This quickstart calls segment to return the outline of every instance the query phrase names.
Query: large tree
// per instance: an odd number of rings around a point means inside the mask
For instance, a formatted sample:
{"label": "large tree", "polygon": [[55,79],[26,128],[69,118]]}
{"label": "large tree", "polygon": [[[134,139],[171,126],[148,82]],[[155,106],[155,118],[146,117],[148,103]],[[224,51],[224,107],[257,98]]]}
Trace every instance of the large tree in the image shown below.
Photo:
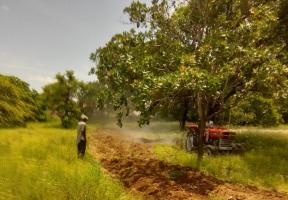
{"label": "large tree", "polygon": [[45,86],[43,89],[43,96],[46,101],[48,109],[58,116],[61,120],[61,123],[64,128],[68,128],[73,126],[79,116],[80,111],[79,107],[77,103],[77,97],[80,87],[79,88],[80,83],[79,82],[74,75],[73,71],[68,71],[64,74],[57,73],[56,77],[56,82]]}
{"label": "large tree", "polygon": [[137,31],[133,30],[115,35],[103,48],[99,48],[91,57],[97,64],[93,71],[97,74],[99,81],[107,86],[113,94],[113,100],[115,107],[120,113],[120,117],[130,103],[134,104],[137,111],[141,113],[140,124],[149,123],[150,116],[164,107],[170,107],[184,101],[189,102],[185,105],[196,105],[200,133],[199,138],[200,143],[198,151],[199,165],[203,154],[203,136],[207,120],[213,119],[216,115],[236,105],[247,93],[256,91],[260,92],[265,90],[274,91],[283,87],[287,79],[287,67],[281,58],[286,55],[286,44],[282,37],[278,37],[274,34],[279,27],[279,22],[278,18],[280,1],[264,0],[249,1],[245,0],[234,1],[230,0],[189,0],[185,1],[153,0],[150,6],[136,1],[124,10],[129,14],[131,21],[141,28]]}

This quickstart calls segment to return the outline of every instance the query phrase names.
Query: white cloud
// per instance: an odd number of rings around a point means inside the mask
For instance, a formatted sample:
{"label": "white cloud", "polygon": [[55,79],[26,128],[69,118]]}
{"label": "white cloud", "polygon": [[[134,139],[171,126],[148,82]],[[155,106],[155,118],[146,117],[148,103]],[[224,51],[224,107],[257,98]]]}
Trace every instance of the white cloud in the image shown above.
{"label": "white cloud", "polygon": [[29,81],[33,81],[38,82],[42,84],[47,84],[54,83],[56,80],[48,76],[38,75],[30,75],[28,78]]}
{"label": "white cloud", "polygon": [[1,10],[8,12],[11,10],[7,5],[1,5],[0,7],[0,11]]}

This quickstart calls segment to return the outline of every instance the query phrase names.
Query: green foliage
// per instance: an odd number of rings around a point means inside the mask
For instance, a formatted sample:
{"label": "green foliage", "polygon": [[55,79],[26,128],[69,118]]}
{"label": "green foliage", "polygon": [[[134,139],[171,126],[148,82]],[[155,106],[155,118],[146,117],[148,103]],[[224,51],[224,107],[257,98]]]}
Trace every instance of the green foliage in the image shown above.
{"label": "green foliage", "polygon": [[281,114],[284,121],[284,123],[288,123],[288,95],[287,90],[288,92],[288,79],[287,77],[286,86],[282,88],[283,89],[277,91],[277,92],[272,95],[273,99],[276,105],[280,108],[279,111]]}
{"label": "green foliage", "polygon": [[279,108],[274,104],[272,99],[267,99],[260,96],[255,95],[251,95],[246,98],[246,99],[241,101],[238,105],[231,110],[231,124],[240,125],[254,125],[273,126],[278,125],[281,121],[281,115],[279,111]]}
{"label": "green foliage", "polygon": [[77,80],[74,75],[73,71],[66,71],[66,74],[56,74],[56,82],[51,84],[44,87],[42,96],[40,98],[46,102],[47,108],[51,111],[52,115],[55,114],[61,119],[61,123],[64,128],[69,128],[74,126],[81,113],[83,113],[89,116],[92,116],[104,109],[108,112],[110,107],[109,106],[109,102],[110,94],[105,86],[96,81],[87,83]]}
{"label": "green foliage", "polygon": [[34,91],[33,96],[34,101],[35,99],[36,106],[37,108],[35,112],[35,116],[36,120],[40,122],[44,122],[48,120],[47,107],[43,94],[40,94]]}
{"label": "green foliage", "polygon": [[72,127],[76,122],[80,114],[80,110],[77,104],[77,100],[79,88],[79,81],[75,77],[73,71],[66,71],[66,73],[62,75],[63,74],[57,74],[56,77],[57,82],[47,85],[43,89],[43,97],[47,104],[48,109],[58,116],[61,120],[62,126],[66,128]]}
{"label": "green foliage", "polygon": [[274,92],[283,87],[284,82],[287,82],[288,71],[284,61],[287,54],[285,41],[280,36],[273,34],[280,30],[278,17],[280,1],[253,1],[248,4],[244,1],[234,1],[190,0],[185,4],[174,4],[175,1],[153,1],[150,6],[135,1],[124,11],[130,15],[130,20],[143,28],[138,32],[134,30],[113,36],[106,46],[98,49],[90,58],[97,63],[97,68],[91,70],[98,76],[98,80],[109,89],[114,108],[119,111],[119,121],[132,107],[141,112],[139,124],[149,123],[150,116],[164,109],[173,109],[184,101],[188,101],[189,112],[196,108],[202,121],[214,118],[217,114],[226,110],[235,105],[250,91],[266,92],[267,90]]}
{"label": "green foliage", "polygon": [[0,191],[1,199],[11,200],[14,199],[45,199],[49,200],[62,199],[80,200],[81,199],[91,200],[100,199],[120,200],[137,199],[137,197],[131,197],[125,193],[120,183],[110,178],[102,172],[99,163],[95,162],[89,154],[84,160],[77,159],[75,139],[75,135],[74,131],[57,128],[53,128],[55,124],[29,124],[27,128],[15,129],[0,129],[0,159],[4,161],[0,166]]}
{"label": "green foliage", "polygon": [[80,108],[81,112],[87,114],[88,116],[92,116],[99,112],[100,112],[104,110],[108,113],[110,111],[112,106],[111,105],[109,99],[109,93],[105,87],[98,82],[93,82],[85,83],[81,82],[80,85],[79,91],[77,96],[78,100],[78,104]]}
{"label": "green foliage", "polygon": [[[0,97],[0,127],[4,127],[23,126],[27,121],[32,120],[39,120],[43,112],[41,105],[41,103],[38,99],[38,94],[35,90],[31,90],[28,84],[16,77],[0,75],[0,92],[1,90]],[[41,118],[44,119],[44,116]]]}

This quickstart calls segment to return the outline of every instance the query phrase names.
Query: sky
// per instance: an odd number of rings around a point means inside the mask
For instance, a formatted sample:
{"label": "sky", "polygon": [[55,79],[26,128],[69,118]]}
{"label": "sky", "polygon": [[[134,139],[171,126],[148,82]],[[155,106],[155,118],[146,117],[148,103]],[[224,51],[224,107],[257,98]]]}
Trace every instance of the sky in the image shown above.
{"label": "sky", "polygon": [[129,30],[132,26],[129,22],[127,15],[123,13],[123,9],[130,4],[133,0],[0,0],[0,74],[10,75],[14,75],[29,83],[31,87],[39,91],[46,84],[53,82],[56,72],[64,73],[67,70],[74,70],[76,77],[81,80],[88,81],[96,80],[96,77],[88,75],[90,68],[95,66],[89,59],[90,54],[109,41],[114,34]]}

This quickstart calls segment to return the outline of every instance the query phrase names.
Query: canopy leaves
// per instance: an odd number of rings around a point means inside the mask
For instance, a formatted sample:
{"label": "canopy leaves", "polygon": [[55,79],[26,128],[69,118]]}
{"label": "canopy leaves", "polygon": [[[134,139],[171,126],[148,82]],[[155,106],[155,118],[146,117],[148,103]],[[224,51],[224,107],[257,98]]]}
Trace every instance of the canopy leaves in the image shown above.
{"label": "canopy leaves", "polygon": [[16,77],[10,76],[0,75],[0,92],[1,90],[0,97],[0,127],[7,127],[20,126],[25,125],[25,122],[29,120],[35,120],[37,117],[37,113],[39,113],[39,109],[36,98],[38,95],[36,91],[30,90],[29,85],[25,82]]}
{"label": "canopy leaves", "polygon": [[283,58],[288,54],[284,49],[288,46],[281,37],[274,34],[279,28],[280,1],[239,1],[221,0],[217,1],[207,0],[190,0],[185,3],[175,4],[173,0],[152,1],[151,6],[135,1],[124,11],[129,14],[131,22],[142,28],[138,31],[133,30],[116,35],[103,47],[98,49],[90,58],[96,62],[96,68],[92,70],[97,74],[99,81],[104,84],[112,91],[115,107],[122,114],[131,102],[141,114],[140,124],[148,123],[150,118],[160,107],[176,104],[185,99],[199,106],[196,100],[200,98],[205,110],[205,120],[211,119],[219,113],[233,106],[249,92],[256,91],[277,90],[284,87],[287,81],[288,70]]}

